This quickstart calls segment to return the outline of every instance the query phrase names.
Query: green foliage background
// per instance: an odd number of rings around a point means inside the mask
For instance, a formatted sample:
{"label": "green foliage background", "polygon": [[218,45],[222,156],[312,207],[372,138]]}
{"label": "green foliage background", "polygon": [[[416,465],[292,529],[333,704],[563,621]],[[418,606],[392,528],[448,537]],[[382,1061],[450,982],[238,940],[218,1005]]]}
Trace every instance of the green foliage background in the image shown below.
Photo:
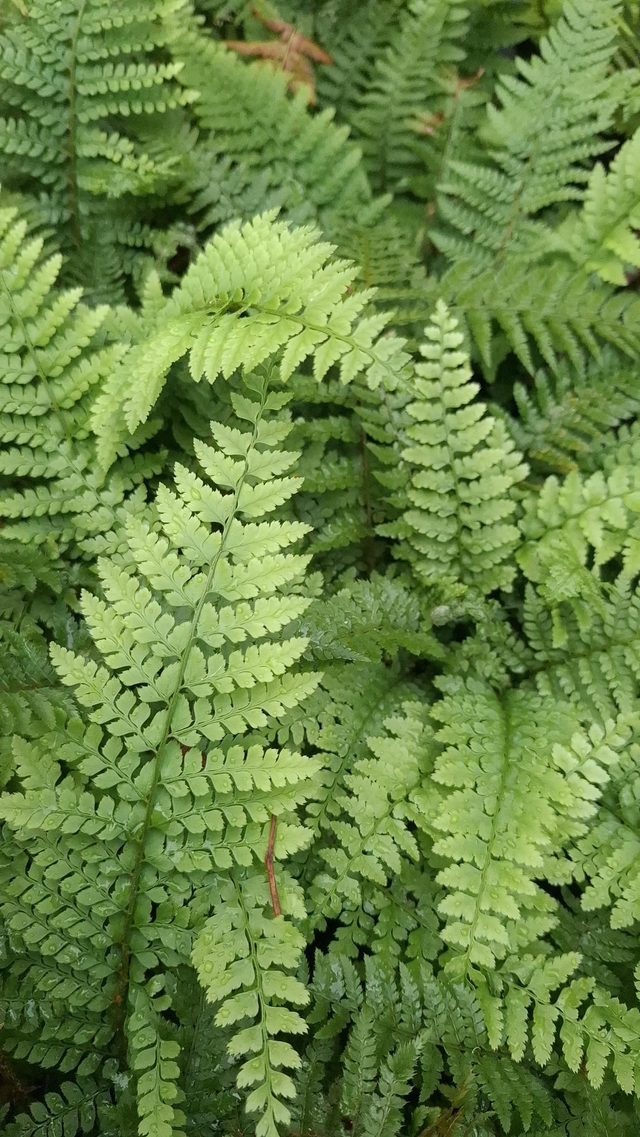
{"label": "green foliage background", "polygon": [[2,0],[0,11],[0,1108],[6,1137],[175,1137],[254,1133],[259,1137],[633,1137],[640,1124],[640,592],[640,300],[640,12],[624,0],[283,0],[278,7],[217,0]]}

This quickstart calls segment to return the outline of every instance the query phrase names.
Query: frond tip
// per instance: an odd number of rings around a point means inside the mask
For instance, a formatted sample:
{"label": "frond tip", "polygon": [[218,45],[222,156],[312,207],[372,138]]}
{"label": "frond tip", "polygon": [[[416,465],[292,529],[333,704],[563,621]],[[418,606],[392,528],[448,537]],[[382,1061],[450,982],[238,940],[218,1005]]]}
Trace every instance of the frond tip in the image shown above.
{"label": "frond tip", "polygon": [[223,888],[219,904],[195,943],[192,959],[209,1001],[219,1004],[215,1022],[222,1027],[231,1027],[240,1022],[253,1022],[236,1032],[227,1046],[231,1056],[244,1059],[237,1078],[240,1087],[253,1087],[246,1101],[247,1111],[261,1113],[256,1128],[257,1137],[277,1137],[280,1125],[288,1125],[291,1112],[281,1099],[295,1097],[295,1084],[286,1070],[298,1070],[301,1058],[290,1044],[275,1036],[282,1034],[305,1034],[308,1026],[294,1007],[304,1007],[310,999],[307,989],[291,972],[297,968],[304,948],[304,938],[291,922],[281,915],[276,917],[268,913],[268,891],[263,877],[251,876],[240,881],[234,880]]}

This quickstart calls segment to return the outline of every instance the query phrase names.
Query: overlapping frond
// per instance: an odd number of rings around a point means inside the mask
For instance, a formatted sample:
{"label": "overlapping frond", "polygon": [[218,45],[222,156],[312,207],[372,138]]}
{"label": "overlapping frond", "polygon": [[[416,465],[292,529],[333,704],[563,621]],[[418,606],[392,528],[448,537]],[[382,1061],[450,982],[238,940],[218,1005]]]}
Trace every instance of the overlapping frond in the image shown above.
{"label": "overlapping frond", "polygon": [[616,47],[619,0],[578,0],[564,5],[560,19],[541,42],[539,52],[528,60],[517,58],[517,74],[502,77],[497,88],[498,105],[489,107],[485,131],[488,162],[481,164],[451,160],[439,190],[439,210],[452,230],[432,232],[432,237],[447,254],[456,258],[473,242],[477,263],[490,263],[507,255],[534,258],[544,251],[544,236],[537,217],[554,203],[581,200],[588,177],[588,161],[608,147],[604,136],[611,126],[615,112],[631,82],[631,73],[609,71]]}
{"label": "overlapping frond", "polygon": [[43,239],[29,235],[27,223],[10,207],[0,213],[0,306],[3,314],[0,337],[3,365],[0,417],[0,473],[3,485],[0,494],[3,540],[60,547],[81,545],[85,538],[111,530],[128,493],[162,467],[158,454],[132,455],[120,460],[106,479],[97,467],[95,446],[87,425],[91,401],[127,351],[126,344],[107,341],[101,331],[109,313],[106,305],[91,309],[82,304],[80,290],[55,290],[61,259],[59,255],[43,256]]}
{"label": "overlapping frond", "polygon": [[[117,13],[106,0],[62,0],[52,5],[43,0],[33,0],[26,20],[17,11],[4,22],[0,44],[0,151],[3,155],[3,179],[6,185],[34,196],[47,222],[55,224],[66,249],[78,248],[101,232],[96,198],[131,198],[147,194],[167,182],[173,162],[158,166],[144,151],[136,137],[138,122],[191,101],[194,96],[176,81],[181,66],[168,54],[165,24],[170,8],[181,9],[181,0],[168,5],[162,0],[131,0],[119,4]],[[112,211],[109,243],[124,246],[119,258],[126,264],[129,219],[126,211]]]}
{"label": "overlapping frond", "polygon": [[219,375],[228,378],[239,368],[249,371],[275,356],[281,379],[287,380],[306,359],[312,359],[314,376],[320,380],[333,365],[339,366],[341,381],[346,384],[363,371],[371,385],[397,383],[407,361],[402,341],[394,336],[379,336],[389,319],[384,315],[363,315],[369,296],[365,293],[346,294],[355,272],[347,262],[330,262],[331,247],[318,241],[317,231],[304,227],[292,230],[268,213],[244,225],[232,224],[210,241],[169,299],[162,304],[144,340],[133,348],[105,386],[95,405],[92,424],[99,437],[99,455],[105,463],[112,459],[122,438],[145,422],[162,388],[171,365],[188,354],[191,377],[198,382],[203,376],[212,384]]}
{"label": "overlapping frond", "polygon": [[[226,1028],[250,1021],[235,1032],[228,1046],[232,1057],[244,1059],[237,1079],[241,1088],[253,1087],[246,1101],[247,1111],[260,1114],[256,1126],[257,1137],[274,1137],[290,1119],[290,1112],[284,1101],[295,1096],[295,1085],[289,1073],[300,1068],[300,1057],[291,1044],[276,1036],[306,1034],[307,1026],[297,1008],[303,1008],[309,1001],[308,989],[291,973],[298,967],[304,944],[302,934],[282,915],[269,913],[269,889],[263,877],[249,876],[240,881],[233,880],[223,887],[217,908],[196,941],[193,952],[193,962],[210,1001],[219,1004],[216,1023]],[[300,899],[292,897],[294,912],[299,915]]]}

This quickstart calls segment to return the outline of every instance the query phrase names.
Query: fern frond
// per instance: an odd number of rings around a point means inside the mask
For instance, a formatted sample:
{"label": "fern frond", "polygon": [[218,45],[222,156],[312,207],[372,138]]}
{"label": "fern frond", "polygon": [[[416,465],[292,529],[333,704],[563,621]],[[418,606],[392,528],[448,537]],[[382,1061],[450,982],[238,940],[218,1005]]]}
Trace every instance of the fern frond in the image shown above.
{"label": "fern frond", "polygon": [[498,106],[490,106],[484,134],[491,165],[452,160],[439,187],[441,215],[462,238],[460,243],[440,229],[431,233],[431,239],[452,258],[468,247],[471,237],[479,263],[490,264],[506,255],[533,258],[544,249],[544,236],[538,216],[552,204],[582,199],[588,161],[608,147],[602,136],[611,126],[615,109],[623,99],[631,77],[629,72],[609,74],[616,45],[619,0],[566,0],[559,20],[541,42],[539,53],[528,60],[517,58],[517,75],[503,76],[497,87]]}
{"label": "fern frond", "polygon": [[640,411],[640,400],[636,392],[634,367],[618,357],[613,350],[605,350],[599,359],[590,361],[583,376],[563,365],[553,377],[540,370],[534,377],[534,389],[530,391],[523,383],[515,383],[513,393],[519,415],[504,415],[511,435],[530,460],[544,471],[565,474],[574,468],[591,474],[601,465],[603,456],[611,441],[611,431],[627,420],[634,419]]}
{"label": "fern frond", "polygon": [[[597,783],[606,780],[606,769],[629,734],[611,728],[607,735],[593,727],[591,740],[577,733],[577,719],[560,703],[556,707],[527,692],[509,692],[499,699],[488,686],[475,680],[439,679],[446,696],[432,708],[432,716],[443,725],[435,738],[447,744],[434,767],[430,824],[438,836],[433,851],[451,862],[437,877],[448,893],[439,908],[447,922],[440,935],[453,949],[447,968],[455,977],[468,979],[477,968],[490,970],[502,959],[548,929],[554,903],[536,882],[547,856],[584,830],[584,823],[594,814]],[[443,797],[435,797],[435,786],[446,786]]]}
{"label": "fern frond", "polygon": [[32,731],[51,730],[56,723],[56,711],[71,712],[74,702],[59,684],[49,661],[45,642],[35,628],[31,631],[23,624],[20,634],[9,622],[0,626],[0,641],[3,647],[0,663],[0,729],[4,739],[9,739],[13,733],[29,736]]}
{"label": "fern frond", "polygon": [[563,600],[583,598],[597,607],[597,571],[614,558],[622,559],[624,577],[632,579],[640,568],[637,515],[640,504],[637,494],[638,480],[636,457],[640,442],[632,432],[627,440],[622,435],[618,444],[606,452],[603,459],[603,469],[587,477],[573,470],[560,482],[554,475],[546,480],[539,494],[529,499],[521,524],[524,540],[517,552],[517,560],[529,580],[540,583],[543,593],[553,606]]}
{"label": "fern frond", "polygon": [[590,176],[581,212],[570,217],[553,237],[579,267],[598,274],[604,281],[623,286],[627,284],[626,272],[640,267],[640,246],[637,235],[640,224],[640,193],[637,188],[640,175],[640,132],[636,132],[619,150],[606,173],[600,162],[595,165]]}
{"label": "fern frond", "polygon": [[96,468],[95,449],[87,426],[91,399],[126,353],[126,344],[105,342],[101,329],[109,315],[106,307],[91,309],[82,304],[79,290],[55,291],[61,260],[59,255],[43,258],[43,239],[29,236],[27,223],[17,217],[14,207],[0,211],[0,296],[4,315],[0,337],[4,360],[2,406],[0,412],[0,472],[4,484],[0,496],[0,515],[4,518],[3,541],[80,547],[84,538],[111,528],[127,493],[139,482],[161,468],[162,460],[152,454],[120,461],[107,478]]}
{"label": "fern frond", "polygon": [[610,784],[599,809],[595,824],[568,851],[569,864],[567,870],[573,880],[582,886],[581,907],[586,912],[608,908],[611,929],[630,928],[640,917],[640,839],[637,822],[640,793],[640,763],[637,743],[633,743],[623,754],[613,770]]}
{"label": "fern frond", "polygon": [[576,952],[551,958],[530,955],[521,961],[506,962],[505,973],[511,982],[504,1000],[504,1026],[508,1048],[515,1060],[520,1062],[530,1042],[535,1061],[542,1065],[548,1063],[558,1034],[558,1047],[571,1072],[583,1071],[589,1084],[596,1089],[600,1089],[610,1062],[617,1085],[626,1093],[632,1093],[637,1084],[635,1072],[640,1051],[639,1041],[640,1013],[636,1007],[630,1008],[594,984],[593,980],[580,976],[567,981],[577,968],[580,957]]}
{"label": "fern frond", "polygon": [[375,187],[382,191],[402,185],[407,176],[420,169],[420,153],[419,138],[410,128],[409,121],[420,114],[438,109],[438,97],[441,93],[441,71],[465,57],[458,43],[464,33],[467,10],[456,4],[423,0],[412,0],[389,47],[372,69],[370,81],[351,119],[361,139],[370,177]]}
{"label": "fern frond", "polygon": [[31,1105],[29,1114],[20,1113],[15,1120],[4,1127],[7,1137],[43,1137],[47,1134],[55,1135],[64,1133],[65,1137],[76,1137],[80,1134],[90,1134],[101,1117],[102,1112],[110,1105],[112,1100],[108,1089],[84,1077],[80,1082],[64,1081],[57,1090],[46,1094],[43,1102],[35,1102]]}
{"label": "fern frond", "polygon": [[368,739],[368,746],[373,756],[360,758],[353,764],[352,772],[344,775],[345,791],[338,800],[345,817],[329,822],[340,844],[335,847],[321,848],[320,853],[328,868],[314,879],[311,891],[315,913],[335,915],[344,907],[357,906],[361,899],[361,878],[384,886],[391,874],[399,872],[404,858],[418,859],[418,844],[408,822],[423,828],[426,824],[418,791],[430,764],[430,733],[425,722],[425,710],[419,704],[405,703],[400,714],[385,720],[385,735]]}
{"label": "fern frond", "polygon": [[434,635],[423,629],[424,617],[417,597],[401,582],[375,574],[370,580],[361,580],[313,603],[300,623],[300,629],[309,641],[308,652],[319,660],[342,660],[380,662],[383,657],[394,658],[402,650],[436,659],[441,658],[444,652]]}
{"label": "fern frond", "polygon": [[[203,131],[203,140],[193,157],[195,166],[189,188],[194,196],[190,208],[201,231],[209,235],[213,225],[262,212],[271,204],[281,206],[286,217],[297,223],[316,223],[329,233],[340,217],[354,217],[372,207],[373,199],[358,148],[349,140],[347,128],[333,123],[334,112],[328,110],[311,116],[305,89],[292,98],[288,97],[286,76],[256,64],[248,64],[222,46],[202,36],[192,40],[185,52],[184,80],[201,93],[194,111]],[[224,163],[223,196],[211,174],[219,160]]]}
{"label": "fern frond", "polygon": [[329,262],[331,247],[317,241],[317,231],[306,228],[291,230],[267,213],[246,224],[232,224],[210,242],[160,311],[145,340],[134,347],[106,385],[95,405],[92,421],[102,462],[109,463],[123,437],[144,422],[159,395],[171,365],[188,353],[192,379],[214,382],[219,375],[229,378],[239,367],[248,371],[276,356],[281,380],[287,380],[304,361],[312,357],[315,378],[322,379],[332,365],[339,365],[341,381],[346,384],[363,371],[372,387],[380,383],[396,384],[406,362],[402,341],[393,336],[378,338],[388,320],[384,315],[362,316],[368,297],[363,293],[344,296],[355,272],[346,262]]}
{"label": "fern frond", "polygon": [[626,577],[621,576],[604,592],[595,592],[596,603],[576,603],[576,597],[570,597],[570,602],[550,607],[548,599],[530,586],[526,590],[523,619],[526,635],[536,660],[530,668],[530,682],[535,685],[542,696],[570,700],[585,715],[596,721],[604,721],[619,712],[630,713],[635,707],[638,697],[640,678],[640,599]]}
{"label": "fern frond", "polygon": [[527,471],[501,424],[487,414],[484,404],[471,402],[478,389],[470,380],[471,373],[466,355],[460,350],[463,338],[445,305],[439,301],[431,324],[425,330],[427,340],[420,350],[426,361],[417,365],[414,389],[417,397],[406,409],[414,424],[406,429],[407,448],[401,453],[411,477],[406,493],[408,505],[399,521],[382,527],[380,532],[401,539],[400,554],[410,560],[418,576],[430,586],[444,587],[450,581],[458,581],[483,593],[510,586],[514,573],[508,561],[517,541],[517,528],[509,522],[516,508],[508,493]]}
{"label": "fern frond", "polygon": [[566,257],[558,257],[549,265],[519,265],[515,259],[507,258],[494,269],[478,270],[478,266],[467,256],[442,277],[438,284],[438,293],[450,307],[453,315],[463,322],[477,350],[485,374],[493,380],[498,366],[509,352],[513,353],[529,375],[535,375],[542,365],[555,374],[559,371],[563,360],[567,360],[580,376],[584,375],[587,362],[591,356],[598,362],[603,347],[611,344],[621,355],[636,359],[640,353],[640,338],[636,330],[640,304],[635,294],[622,292],[585,278]]}
{"label": "fern frond", "polygon": [[286,1070],[297,1070],[300,1065],[299,1055],[289,1043],[275,1036],[282,1034],[302,1035],[307,1031],[306,1023],[295,1008],[303,1007],[310,1000],[306,987],[290,972],[297,969],[305,941],[296,928],[281,915],[268,916],[269,892],[265,879],[254,875],[240,881],[232,880],[222,888],[219,906],[199,936],[193,950],[193,961],[210,1001],[220,1004],[216,1017],[217,1024],[228,1028],[248,1019],[251,1023],[234,1034],[228,1046],[232,1057],[244,1059],[238,1077],[240,1087],[254,1087],[247,1099],[246,1110],[261,1114],[256,1126],[257,1137],[274,1137],[290,1120],[290,1111],[282,1100],[295,1097],[295,1085]]}
{"label": "fern frond", "polygon": [[391,713],[414,693],[413,685],[404,679],[400,670],[378,665],[352,664],[347,666],[335,666],[326,672],[308,708],[304,725],[307,742],[313,748],[319,767],[315,780],[314,793],[307,806],[306,823],[317,833],[330,828],[343,807],[345,779],[367,755],[367,739],[377,733]]}
{"label": "fern frond", "polygon": [[[54,834],[62,854],[67,841],[82,861],[97,841],[117,881],[116,892],[127,896],[126,909],[109,894],[101,901],[96,928],[102,955],[98,962],[87,949],[80,961],[85,973],[101,977],[121,1010],[120,1033],[127,1041],[137,1079],[140,1134],[166,1135],[182,1125],[181,1112],[173,1107],[179,1045],[166,1031],[170,989],[156,967],[187,962],[203,901],[197,887],[207,873],[227,872],[234,864],[248,866],[265,851],[270,818],[281,815],[276,856],[281,857],[305,844],[307,834],[293,811],[318,763],[291,752],[248,742],[245,747],[232,744],[238,736],[278,719],[316,688],[316,675],[287,673],[306,648],[306,640],[286,635],[270,639],[303,613],[309,601],[296,594],[294,585],[309,558],[283,551],[305,533],[297,522],[262,520],[297,490],[297,478],[285,476],[297,455],[277,449],[291,424],[270,414],[282,408],[283,396],[269,392],[268,379],[248,376],[244,396],[234,396],[239,426],[211,424],[218,446],[196,445],[202,467],[220,488],[214,488],[188,469],[176,467],[177,494],[161,487],[157,499],[158,530],[138,520],[128,524],[131,570],[105,562],[98,565],[105,599],[83,594],[83,613],[104,664],[52,644],[51,655],[63,683],[75,689],[78,704],[88,709],[88,725],[72,721],[54,747],[51,736],[15,743],[20,791],[4,796],[1,811],[9,826],[30,835],[32,854],[45,833]],[[167,893],[162,882],[168,869],[177,869],[185,886]],[[94,945],[93,924],[84,914],[77,933]],[[23,928],[24,904],[17,901],[15,921]],[[96,902],[91,889],[83,894],[81,909]],[[111,859],[124,842],[126,864]],[[63,959],[67,941],[58,935]]]}
{"label": "fern frond", "polygon": [[[100,224],[96,198],[145,195],[167,183],[173,164],[157,165],[145,154],[136,137],[136,122],[192,101],[194,96],[176,81],[181,66],[167,56],[166,18],[170,7],[159,0],[130,0],[120,5],[116,15],[107,0],[68,0],[52,5],[43,0],[33,0],[27,21],[18,14],[5,22],[0,39],[0,150],[4,155],[3,178],[7,186],[36,196],[48,223],[54,222],[64,239],[65,251],[91,241]],[[182,7],[179,1],[170,5],[175,9]]]}
{"label": "fern frond", "polygon": [[352,122],[354,113],[361,104],[363,96],[369,89],[378,61],[391,46],[406,8],[406,0],[389,0],[383,4],[378,0],[367,0],[358,10],[343,4],[337,19],[331,8],[319,14],[317,36],[333,59],[333,66],[319,69],[317,80],[318,99],[321,105],[329,104],[336,107],[342,121]]}

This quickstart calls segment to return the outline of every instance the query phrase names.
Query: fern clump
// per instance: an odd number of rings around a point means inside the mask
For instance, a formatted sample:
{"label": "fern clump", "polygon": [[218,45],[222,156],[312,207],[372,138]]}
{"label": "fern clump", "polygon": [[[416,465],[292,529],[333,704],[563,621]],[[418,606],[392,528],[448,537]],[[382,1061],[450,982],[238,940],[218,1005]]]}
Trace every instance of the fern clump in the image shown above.
{"label": "fern clump", "polygon": [[[152,230],[136,215],[135,200],[166,188],[174,165],[170,157],[163,162],[154,161],[140,142],[140,126],[145,120],[190,102],[193,96],[176,81],[182,64],[171,58],[167,24],[170,8],[182,7],[154,1],[120,4],[116,12],[102,0],[63,0],[53,5],[38,0],[30,7],[28,20],[10,8],[1,36],[0,152],[3,156],[3,180],[7,187],[28,194],[45,222],[55,226],[67,250],[73,248],[83,269],[92,273],[95,290],[104,292],[105,283],[95,273],[96,244],[99,250],[98,266],[116,277],[129,268],[136,250],[152,243]],[[120,199],[122,210],[109,204]]]}
{"label": "fern clump", "polygon": [[620,0],[450,4],[440,0],[281,0],[265,7],[240,0],[7,0],[0,8],[0,742],[0,1125],[10,1137],[463,1137],[633,1137],[640,1117],[640,835],[640,551],[638,77],[638,12]]}

